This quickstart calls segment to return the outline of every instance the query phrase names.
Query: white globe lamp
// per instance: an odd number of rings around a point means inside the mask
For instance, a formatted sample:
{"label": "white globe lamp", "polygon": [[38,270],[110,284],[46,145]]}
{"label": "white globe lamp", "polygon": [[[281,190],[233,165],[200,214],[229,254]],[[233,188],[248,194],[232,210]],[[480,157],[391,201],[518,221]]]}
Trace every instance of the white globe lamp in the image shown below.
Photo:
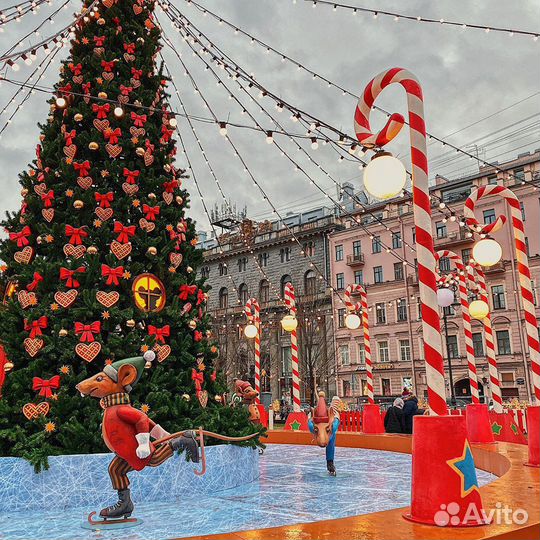
{"label": "white globe lamp", "polygon": [[437,302],[440,307],[449,307],[454,301],[454,293],[451,289],[447,288],[441,288],[437,290]]}
{"label": "white globe lamp", "polygon": [[360,327],[361,321],[360,317],[355,313],[350,313],[346,315],[345,320],[345,324],[347,328],[352,330],[357,329]]}
{"label": "white globe lamp", "polygon": [[386,200],[398,196],[403,189],[406,183],[406,170],[402,162],[387,152],[378,152],[371,160],[364,171],[363,178],[365,190],[371,195],[376,198]]}
{"label": "white globe lamp", "polygon": [[248,324],[244,329],[244,333],[246,337],[246,338],[251,339],[255,338],[257,334],[257,329],[256,325],[252,324]]}
{"label": "white globe lamp", "polygon": [[473,247],[472,254],[474,260],[479,264],[483,266],[490,267],[498,263],[502,257],[502,248],[498,242],[490,238],[480,239]]}
{"label": "white globe lamp", "polygon": [[475,300],[469,304],[469,312],[471,317],[478,320],[482,320],[488,316],[489,312],[489,306],[485,301],[481,300]]}
{"label": "white globe lamp", "polygon": [[282,318],[281,323],[283,330],[290,332],[294,331],[297,327],[298,326],[298,322],[295,316],[293,315],[287,315]]}

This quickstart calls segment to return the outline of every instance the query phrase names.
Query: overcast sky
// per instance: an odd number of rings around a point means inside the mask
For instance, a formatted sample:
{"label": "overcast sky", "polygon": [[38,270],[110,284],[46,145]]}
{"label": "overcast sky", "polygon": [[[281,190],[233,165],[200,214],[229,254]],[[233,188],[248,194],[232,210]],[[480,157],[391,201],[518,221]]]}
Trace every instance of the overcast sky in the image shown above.
{"label": "overcast sky", "polygon": [[[540,41],[525,37],[421,23],[353,13],[319,5],[313,10],[311,2],[284,0],[199,0],[204,6],[336,83],[359,94],[372,77],[388,67],[408,67],[419,78],[424,89],[427,131],[443,137],[458,131],[448,139],[459,146],[470,146],[488,161],[509,159],[518,154],[540,147]],[[227,28],[182,0],[172,0],[185,16],[274,94],[352,135],[355,100],[302,72]],[[227,131],[250,169],[281,213],[322,204],[323,195],[299,174],[274,145],[268,145],[262,133],[232,127]],[[468,0],[424,1],[399,1],[349,0],[353,4],[412,15],[527,30],[540,31],[540,4],[537,0],[473,2]],[[47,118],[46,95],[38,93],[30,97],[3,134],[0,143],[0,211],[13,210],[21,205],[17,175],[33,157],[38,137],[37,122]],[[226,195],[240,207],[247,204],[249,216],[259,219],[270,216],[270,209],[215,125],[194,121],[199,139]],[[218,118],[245,124],[253,124],[237,105],[191,52],[158,8],[159,19]],[[181,118],[178,123],[207,206],[223,202],[187,122]],[[359,190],[362,176],[355,163],[338,162],[336,153],[327,146],[312,151],[307,141],[303,146],[338,182],[352,181]],[[211,118],[175,55],[165,47],[163,52],[189,114]],[[436,172],[453,179],[477,169],[477,163],[449,154],[450,159],[437,158],[448,151],[435,143],[429,147],[432,177]],[[0,52],[4,52],[66,0],[52,0],[52,5],[7,26],[0,36]],[[276,136],[291,157],[309,172],[315,182],[335,196],[336,188],[330,180],[285,138]],[[401,87],[387,89],[376,103],[390,110],[405,113],[406,101]],[[199,229],[210,229],[194,184],[191,178],[186,185],[192,196],[191,215],[197,219]],[[67,23],[73,12],[81,6],[79,0],[71,0],[68,8],[55,17],[55,24],[45,24],[41,35],[49,35]],[[277,112],[271,99],[264,98],[260,101],[290,132],[305,133],[285,112]],[[404,131],[390,149],[408,159],[408,133]],[[16,89],[5,81],[0,88],[0,110],[8,102]],[[54,61],[40,84],[51,86],[58,78],[58,61]],[[34,67],[25,67],[17,73],[7,72],[10,77],[22,81]],[[273,126],[261,112],[254,112],[257,121],[270,130]],[[257,111],[257,105],[247,103],[243,93],[235,92],[250,110]],[[372,114],[372,125],[382,126],[382,114]],[[179,100],[173,96],[171,108],[181,111]],[[179,155],[178,166],[186,166],[185,156]],[[0,115],[0,130],[9,115]],[[233,81],[226,81],[231,88],[238,88]],[[10,114],[17,103],[6,110]]]}

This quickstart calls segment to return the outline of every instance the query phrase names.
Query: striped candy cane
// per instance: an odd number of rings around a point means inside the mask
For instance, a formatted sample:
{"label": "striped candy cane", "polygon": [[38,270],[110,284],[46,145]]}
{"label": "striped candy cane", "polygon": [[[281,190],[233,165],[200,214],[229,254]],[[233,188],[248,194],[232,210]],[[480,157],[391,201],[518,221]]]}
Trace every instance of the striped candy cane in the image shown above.
{"label": "striped candy cane", "polygon": [[245,311],[249,324],[254,324],[257,330],[254,340],[255,360],[255,389],[259,394],[256,399],[256,403],[260,403],[260,359],[261,355],[260,342],[261,322],[260,317],[260,305],[256,298],[251,298],[246,302]]}
{"label": "striped candy cane", "polygon": [[499,216],[493,223],[480,225],[474,214],[475,203],[484,196],[497,195],[504,198],[510,206],[515,247],[523,307],[525,314],[525,323],[528,340],[533,387],[536,401],[540,401],[540,346],[537,322],[531,285],[531,275],[528,261],[523,222],[520,203],[515,194],[508,188],[496,185],[485,185],[472,192],[465,203],[464,212],[468,225],[475,228],[478,232],[486,234],[499,230],[506,223],[506,216]]}
{"label": "striped candy cane", "polygon": [[369,121],[370,112],[376,98],[384,88],[393,83],[399,83],[406,89],[409,117],[413,188],[414,219],[416,228],[417,251],[419,286],[422,314],[422,324],[429,406],[433,415],[444,415],[448,413],[445,390],[445,381],[439,316],[436,291],[435,257],[431,221],[431,208],[428,181],[428,166],[422,90],[418,81],[413,74],[403,68],[393,68],[380,74],[369,83],[359,101],[355,113],[355,129],[356,137],[363,146],[371,148],[384,146],[396,136],[404,124],[404,118],[398,114],[392,114],[385,126],[378,134],[372,134]]}
{"label": "striped candy cane", "polygon": [[[486,355],[488,362],[490,385],[495,413],[503,413],[501,384],[498,371],[498,367],[495,350],[494,338],[491,320],[491,315],[488,311],[488,315],[483,319],[484,333],[486,345]],[[469,282],[477,284],[480,298],[489,306],[488,292],[484,272],[480,266],[471,260],[468,266],[468,273],[467,278]],[[476,280],[473,272],[473,270],[476,275]]]}
{"label": "striped candy cane", "polygon": [[[292,378],[293,392],[293,412],[300,412],[301,408],[300,403],[300,385],[299,368],[298,351],[297,332],[295,328],[291,333]],[[291,315],[296,316],[297,309],[295,299],[295,293],[293,285],[289,282],[285,285],[284,292],[284,298],[285,304],[290,311]]]}
{"label": "striped candy cane", "polygon": [[476,404],[480,403],[479,396],[477,372],[472,334],[467,287],[467,278],[465,274],[465,268],[461,257],[452,251],[446,250],[441,250],[436,253],[437,260],[440,261],[440,258],[447,258],[453,261],[457,269],[458,277],[453,273],[451,274],[453,279],[457,277],[461,306],[466,348],[466,355],[468,366],[468,372],[471,390],[472,401]]}
{"label": "striped candy cane", "polygon": [[[356,313],[361,312],[363,329],[365,359],[367,380],[368,398],[368,402],[374,405],[373,376],[373,372],[371,356],[369,323],[368,312],[367,295],[365,289],[359,284],[351,284],[347,286],[344,297],[346,306],[349,313]],[[356,292],[360,293],[360,303],[352,301],[352,294]]]}

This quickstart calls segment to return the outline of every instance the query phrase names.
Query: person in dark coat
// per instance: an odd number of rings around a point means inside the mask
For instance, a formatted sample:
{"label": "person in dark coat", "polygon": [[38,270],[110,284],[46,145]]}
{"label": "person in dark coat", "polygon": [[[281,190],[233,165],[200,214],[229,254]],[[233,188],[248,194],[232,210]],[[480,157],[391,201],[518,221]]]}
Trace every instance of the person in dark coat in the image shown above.
{"label": "person in dark coat", "polygon": [[385,416],[384,423],[386,433],[404,433],[403,412],[404,402],[402,398],[396,398],[393,403],[393,404],[387,411]]}
{"label": "person in dark coat", "polygon": [[418,401],[417,397],[413,395],[409,395],[405,400],[403,409],[403,413],[404,433],[412,434],[413,430],[413,417],[418,414],[419,414]]}

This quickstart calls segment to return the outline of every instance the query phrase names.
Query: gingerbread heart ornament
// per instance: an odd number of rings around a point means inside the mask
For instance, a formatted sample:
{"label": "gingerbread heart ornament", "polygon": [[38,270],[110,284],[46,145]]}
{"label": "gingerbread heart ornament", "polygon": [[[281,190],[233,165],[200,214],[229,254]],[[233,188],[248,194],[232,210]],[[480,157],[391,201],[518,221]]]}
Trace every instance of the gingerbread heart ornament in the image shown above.
{"label": "gingerbread heart ornament", "polygon": [[35,193],[41,196],[42,195],[46,192],[47,188],[46,184],[42,183],[34,185],[34,189]]}
{"label": "gingerbread heart ornament", "polygon": [[93,122],[94,127],[99,131],[102,132],[106,129],[110,127],[110,123],[109,120],[105,119],[94,119]]}
{"label": "gingerbread heart ornament", "polygon": [[113,216],[113,209],[111,208],[106,208],[98,207],[94,210],[96,214],[100,220],[105,221],[109,219]]}
{"label": "gingerbread heart ornament", "polygon": [[95,47],[93,51],[96,55],[100,56],[104,54],[105,50],[103,47]]}
{"label": "gingerbread heart ornament", "polygon": [[144,157],[144,162],[147,167],[151,165],[154,161],[154,157],[151,153],[147,152],[145,152]]}
{"label": "gingerbread heart ornament", "polygon": [[82,245],[76,246],[75,246],[71,244],[65,244],[63,247],[64,254],[65,254],[67,258],[68,258],[72,257],[76,259],[80,258],[84,255],[86,251],[86,247]]}
{"label": "gingerbread heart ornament", "polygon": [[174,252],[169,254],[169,258],[172,266],[176,269],[181,264],[183,259],[183,255],[180,253],[174,253]]}
{"label": "gingerbread heart ornament", "polygon": [[108,9],[112,7],[115,3],[115,0],[102,0],[102,5]]}
{"label": "gingerbread heart ornament", "polygon": [[205,390],[199,392],[198,396],[197,396],[202,407],[204,408],[207,406],[208,400],[208,392]]}
{"label": "gingerbread heart ornament", "polygon": [[120,297],[119,293],[116,291],[107,292],[105,291],[96,291],[96,297],[97,301],[105,307],[109,308],[115,305],[118,301]]}
{"label": "gingerbread heart ornament", "polygon": [[162,345],[156,344],[154,347],[154,351],[155,351],[158,362],[163,362],[171,353],[171,347],[168,345]]}
{"label": "gingerbread heart ornament", "polygon": [[22,308],[25,309],[29,307],[37,304],[37,295],[33,292],[29,292],[25,290],[22,290],[17,293],[17,298]]}
{"label": "gingerbread heart ornament", "polygon": [[54,218],[55,210],[52,208],[45,208],[41,211],[45,220],[50,223]]}
{"label": "gingerbread heart ornament", "polygon": [[32,420],[41,416],[46,416],[50,409],[50,404],[47,402],[41,402],[37,404],[32,403],[28,403],[24,405],[22,410],[24,415],[28,420]]}
{"label": "gingerbread heart ornament", "polygon": [[14,253],[14,259],[15,261],[21,264],[29,264],[32,260],[35,254],[34,248],[30,246],[27,246],[20,251]]}
{"label": "gingerbread heart ornament", "polygon": [[110,248],[112,253],[120,260],[126,257],[131,253],[132,249],[132,244],[129,242],[123,244],[115,240],[112,240]]}
{"label": "gingerbread heart ornament", "polygon": [[75,301],[78,295],[78,291],[75,289],[71,289],[67,291],[57,291],[54,295],[55,300],[61,307],[66,308],[70,307]]}
{"label": "gingerbread heart ornament", "polygon": [[115,158],[119,156],[122,152],[122,147],[118,145],[113,145],[109,143],[107,143],[105,148],[108,154],[111,158]]}
{"label": "gingerbread heart ornament", "polygon": [[84,79],[82,75],[75,75],[77,76],[73,76],[72,79],[75,84],[82,84],[84,81]]}
{"label": "gingerbread heart ornament", "polygon": [[75,156],[77,151],[77,147],[74,143],[70,145],[66,146],[63,147],[63,152],[67,158],[73,160]]}
{"label": "gingerbread heart ornament", "polygon": [[26,338],[23,343],[24,347],[26,351],[31,357],[35,357],[44,346],[44,340],[37,338]]}
{"label": "gingerbread heart ornament", "polygon": [[142,13],[143,9],[140,5],[136,4],[133,5],[133,10],[136,15],[140,15],[138,14]]}
{"label": "gingerbread heart ornament", "polygon": [[136,184],[130,184],[126,182],[125,181],[122,185],[122,189],[123,189],[125,193],[131,196],[135,195],[139,190],[139,186]]}
{"label": "gingerbread heart ornament", "polygon": [[93,181],[94,180],[90,177],[78,177],[77,180],[78,185],[83,189],[86,190],[92,187]]}
{"label": "gingerbread heart ornament", "polygon": [[154,222],[150,222],[144,218],[139,219],[139,224],[140,228],[148,233],[152,232],[155,229],[156,225]]}
{"label": "gingerbread heart ornament", "polygon": [[142,128],[134,127],[136,126],[131,126],[130,129],[130,134],[134,137],[140,137],[145,135],[146,133],[145,129],[141,127]]}
{"label": "gingerbread heart ornament", "polygon": [[103,79],[109,82],[113,80],[115,75],[114,74],[113,72],[103,72],[102,75]]}
{"label": "gingerbread heart ornament", "polygon": [[89,343],[78,343],[75,348],[75,351],[77,355],[87,362],[92,362],[101,351],[101,344],[96,341]]}
{"label": "gingerbread heart ornament", "polygon": [[167,205],[170,205],[172,203],[173,199],[173,194],[168,192],[164,192],[162,193],[163,199]]}

